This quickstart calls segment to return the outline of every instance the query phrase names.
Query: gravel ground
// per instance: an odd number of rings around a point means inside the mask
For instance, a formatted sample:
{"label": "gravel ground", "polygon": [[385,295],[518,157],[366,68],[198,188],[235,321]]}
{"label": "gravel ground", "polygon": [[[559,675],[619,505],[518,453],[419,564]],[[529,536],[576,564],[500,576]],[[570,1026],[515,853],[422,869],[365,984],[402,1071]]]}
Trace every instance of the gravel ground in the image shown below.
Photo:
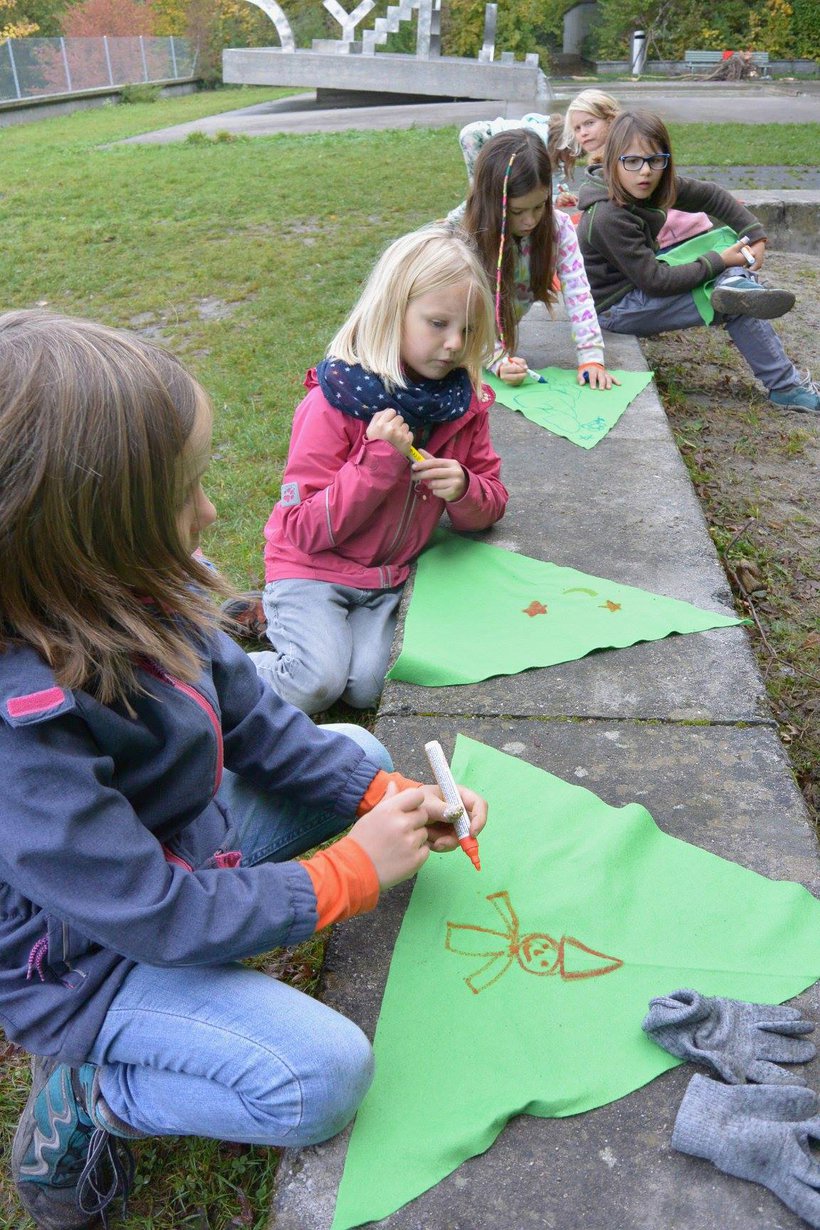
{"label": "gravel ground", "polygon": [[[669,334],[644,342],[644,352],[655,371],[659,390],[731,582],[740,612],[754,619],[751,635],[781,734],[811,814],[820,835],[820,500],[818,496],[818,464],[820,460],[820,416],[783,410],[770,404],[723,330],[695,330]],[[810,369],[820,381],[820,335],[818,317],[820,258],[796,254],[770,253],[762,278],[768,285],[789,288],[797,294],[795,309],[774,324],[797,367]]]}

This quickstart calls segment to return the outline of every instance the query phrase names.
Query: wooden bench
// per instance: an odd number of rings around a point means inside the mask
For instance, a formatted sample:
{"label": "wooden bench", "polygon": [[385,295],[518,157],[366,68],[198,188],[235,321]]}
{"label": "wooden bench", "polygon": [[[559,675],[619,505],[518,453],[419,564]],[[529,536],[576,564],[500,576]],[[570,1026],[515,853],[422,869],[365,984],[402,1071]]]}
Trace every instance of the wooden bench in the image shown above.
{"label": "wooden bench", "polygon": [[[689,68],[690,72],[694,72],[697,67],[715,67],[723,61],[723,52],[710,50],[686,50],[684,54],[684,62]],[[751,52],[750,64],[762,69],[762,76],[768,76],[769,52]]]}

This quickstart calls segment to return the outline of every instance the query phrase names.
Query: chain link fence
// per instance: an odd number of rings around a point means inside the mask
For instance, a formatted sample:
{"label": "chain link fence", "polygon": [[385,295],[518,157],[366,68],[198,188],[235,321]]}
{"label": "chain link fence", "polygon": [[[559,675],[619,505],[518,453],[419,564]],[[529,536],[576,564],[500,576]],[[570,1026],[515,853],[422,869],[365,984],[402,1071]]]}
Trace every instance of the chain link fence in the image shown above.
{"label": "chain link fence", "polygon": [[194,76],[196,69],[196,56],[187,40],[181,38],[144,36],[120,37],[97,37],[8,39],[0,48],[0,102],[133,84],[185,79]]}

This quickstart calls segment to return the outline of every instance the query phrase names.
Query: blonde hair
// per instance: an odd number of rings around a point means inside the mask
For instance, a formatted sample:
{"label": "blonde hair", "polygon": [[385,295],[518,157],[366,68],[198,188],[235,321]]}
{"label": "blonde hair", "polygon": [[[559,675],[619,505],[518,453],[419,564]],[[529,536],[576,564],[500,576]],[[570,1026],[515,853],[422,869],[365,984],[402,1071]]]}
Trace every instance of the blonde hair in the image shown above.
{"label": "blonde hair", "polygon": [[62,687],[87,689],[103,703],[128,700],[138,689],[135,670],[140,659],[150,659],[170,673],[192,681],[201,670],[194,644],[217,624],[219,616],[206,591],[229,592],[217,575],[191,557],[176,524],[184,499],[183,450],[207,395],[176,358],[137,337],[88,321],[31,310],[0,315],[0,652],[13,643],[28,643],[50,665]]}
{"label": "blonde hair", "polygon": [[399,238],[386,249],[374,268],[355,307],[328,347],[327,355],[349,363],[357,363],[381,378],[387,387],[408,387],[401,354],[404,319],[409,302],[419,297],[464,282],[469,284],[468,314],[471,324],[459,365],[465,368],[475,389],[480,389],[482,364],[491,355],[495,336],[492,299],[480,260],[466,234],[447,224],[435,223]]}
{"label": "blonde hair", "polygon": [[564,128],[561,140],[561,148],[570,149],[577,159],[583,152],[574,135],[570,118],[572,112],[581,112],[611,123],[620,112],[620,104],[610,95],[601,90],[592,88],[582,91],[569,103],[565,115]]}

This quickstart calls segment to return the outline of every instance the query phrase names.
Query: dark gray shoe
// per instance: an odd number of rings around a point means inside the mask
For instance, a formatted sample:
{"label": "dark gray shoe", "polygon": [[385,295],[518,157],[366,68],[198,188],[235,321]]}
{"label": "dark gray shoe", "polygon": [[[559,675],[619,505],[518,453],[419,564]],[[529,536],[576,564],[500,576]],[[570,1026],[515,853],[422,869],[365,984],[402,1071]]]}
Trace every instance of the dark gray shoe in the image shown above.
{"label": "dark gray shoe", "polygon": [[712,293],[711,302],[715,311],[727,316],[745,316],[760,319],[775,319],[789,312],[795,303],[795,295],[788,291],[764,288],[750,279],[737,279],[735,286],[728,280],[718,285]]}
{"label": "dark gray shoe", "polygon": [[94,1126],[77,1098],[70,1067],[51,1059],[34,1057],[32,1064],[32,1086],[15,1134],[12,1150],[12,1174],[21,1202],[40,1230],[80,1230],[91,1225],[92,1217],[77,1207],[77,1188],[86,1162]]}
{"label": "dark gray shoe", "polygon": [[133,1179],[134,1163],[126,1144],[92,1121],[87,1109],[91,1104],[96,1068],[88,1063],[77,1070],[53,1060],[35,1057],[32,1064],[32,1087],[17,1128],[12,1149],[12,1175],[22,1204],[40,1230],[84,1230],[96,1224],[98,1215],[107,1227],[106,1209],[115,1198],[121,1197],[123,1208]]}

